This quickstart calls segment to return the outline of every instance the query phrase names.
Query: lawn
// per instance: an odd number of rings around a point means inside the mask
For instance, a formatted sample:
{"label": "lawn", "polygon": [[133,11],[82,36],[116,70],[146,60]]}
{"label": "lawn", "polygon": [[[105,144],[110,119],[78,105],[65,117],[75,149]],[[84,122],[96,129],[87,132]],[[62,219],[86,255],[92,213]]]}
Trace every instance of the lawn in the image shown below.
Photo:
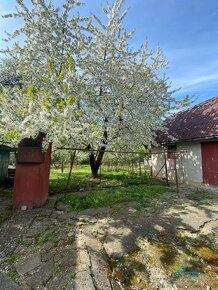
{"label": "lawn", "polygon": [[[70,210],[74,211],[77,210],[81,210],[91,208],[95,208],[109,206],[113,206],[113,205],[125,202],[135,201],[139,202],[143,206],[145,206],[148,198],[153,197],[165,192],[169,191],[168,187],[161,185],[146,185],[140,184],[142,185],[132,185],[128,187],[124,188],[117,188],[105,190],[101,190],[91,191],[85,193],[79,194],[72,193],[67,195],[67,202],[69,206]],[[62,196],[60,200],[64,202],[64,197]]]}
{"label": "lawn", "polygon": [[[97,189],[114,187],[135,185],[146,184],[161,184],[155,180],[155,181],[150,178],[150,171],[143,171],[141,177],[138,173],[136,169],[135,172],[130,171],[127,167],[123,166],[117,170],[110,171],[102,170],[101,177],[96,179],[91,178],[91,173],[89,165],[83,165],[73,169],[72,175],[69,186],[68,191],[69,192],[93,190]],[[50,177],[50,193],[62,193],[66,190],[66,186],[68,175],[69,169],[65,169],[63,174],[60,169],[51,168]]]}
{"label": "lawn", "polygon": [[[106,171],[102,171],[101,178],[95,179],[91,178],[90,166],[84,165],[74,169],[68,190],[67,191],[67,201],[71,210],[80,210],[90,208],[95,208],[107,206],[124,202],[136,201],[143,205],[148,197],[152,197],[167,191],[170,189],[163,183],[156,180],[152,180],[149,175],[149,172],[145,171],[140,176],[137,171],[133,172],[127,168],[123,167],[117,170]],[[59,170],[53,168],[51,169],[50,184],[50,192],[63,194],[66,190],[66,184],[68,176],[68,172],[63,173]],[[60,200],[64,202],[64,197],[62,194]]]}

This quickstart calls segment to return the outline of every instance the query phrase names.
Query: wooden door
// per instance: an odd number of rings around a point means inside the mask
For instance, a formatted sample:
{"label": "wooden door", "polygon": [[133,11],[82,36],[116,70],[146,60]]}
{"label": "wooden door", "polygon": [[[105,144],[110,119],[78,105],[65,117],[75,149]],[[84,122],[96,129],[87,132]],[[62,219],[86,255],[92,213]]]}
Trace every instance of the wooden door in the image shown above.
{"label": "wooden door", "polygon": [[214,185],[218,185],[218,142],[209,142],[207,143],[201,143],[202,161],[203,178],[203,182],[209,184]]}

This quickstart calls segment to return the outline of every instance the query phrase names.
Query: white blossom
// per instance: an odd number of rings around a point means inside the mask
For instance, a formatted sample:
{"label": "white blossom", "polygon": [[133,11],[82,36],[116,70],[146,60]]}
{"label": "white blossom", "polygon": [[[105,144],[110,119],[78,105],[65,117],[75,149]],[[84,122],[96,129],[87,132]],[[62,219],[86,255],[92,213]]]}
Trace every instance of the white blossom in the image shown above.
{"label": "white blossom", "polygon": [[[147,42],[137,50],[131,49],[130,42],[135,32],[126,32],[123,22],[127,14],[127,10],[122,11],[124,0],[116,0],[111,4],[102,9],[107,21],[103,22],[95,15],[80,18],[78,11],[81,2],[72,0],[65,0],[63,5],[59,8],[54,6],[50,0],[48,4],[45,0],[31,0],[31,6],[27,6],[23,0],[16,0],[19,9],[11,17],[19,17],[24,20],[24,25],[8,36],[9,40],[14,40],[14,45],[4,52],[16,61],[17,72],[20,77],[20,84],[9,88],[3,88],[1,95],[1,102],[0,113],[1,117],[0,128],[0,134],[2,138],[18,143],[23,137],[36,136],[40,130],[47,134],[47,142],[51,141],[56,146],[73,144],[74,146],[85,147],[89,145],[95,148],[107,147],[114,148],[133,148],[142,144],[149,144],[153,139],[154,130],[161,127],[162,120],[174,104],[178,105],[177,101],[173,98],[166,78],[161,78],[159,71],[165,68],[167,63],[159,48],[154,52],[150,50]],[[21,44],[15,40],[21,36],[24,40]]]}

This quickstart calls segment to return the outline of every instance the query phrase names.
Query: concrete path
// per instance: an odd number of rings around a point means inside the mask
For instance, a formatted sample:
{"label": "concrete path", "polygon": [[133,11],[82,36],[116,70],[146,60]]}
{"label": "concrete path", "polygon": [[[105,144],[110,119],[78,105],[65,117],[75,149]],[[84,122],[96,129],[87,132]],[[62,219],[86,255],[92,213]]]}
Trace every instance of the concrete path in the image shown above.
{"label": "concrete path", "polygon": [[[189,192],[185,190],[179,194],[171,192],[163,194],[158,198],[149,199],[146,208],[135,202],[122,204],[111,207],[84,210],[79,212],[68,212],[67,206],[57,202],[57,196],[51,196],[45,207],[28,211],[7,211],[0,225],[0,289],[49,289],[99,290],[140,289],[179,289],[177,282],[171,281],[170,276],[176,262],[171,260],[172,253],[176,252],[175,257],[183,258],[188,257],[187,244],[191,241],[199,241],[206,245],[213,246],[212,262],[211,267],[218,265],[218,257],[215,250],[218,249],[218,200],[216,195],[211,196],[210,203],[199,203],[188,197]],[[198,289],[218,289],[218,279],[211,281],[202,276]],[[8,206],[8,200],[3,197],[1,204],[1,209]],[[163,248],[160,255],[160,247]],[[164,264],[166,268],[160,266]]]}

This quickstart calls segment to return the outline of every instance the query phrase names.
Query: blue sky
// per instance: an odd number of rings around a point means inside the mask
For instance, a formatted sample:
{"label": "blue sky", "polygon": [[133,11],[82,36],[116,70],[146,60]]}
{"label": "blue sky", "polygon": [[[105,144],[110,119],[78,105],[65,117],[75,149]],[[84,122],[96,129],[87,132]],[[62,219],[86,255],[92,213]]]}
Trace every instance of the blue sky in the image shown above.
{"label": "blue sky", "polygon": [[[218,94],[218,1],[216,0],[126,0],[125,6],[130,8],[129,12],[125,21],[126,26],[128,30],[136,29],[136,33],[132,42],[132,46],[136,47],[143,43],[147,37],[152,48],[155,48],[159,43],[169,63],[166,73],[170,77],[172,89],[181,88],[175,95],[179,98],[186,95],[194,96],[198,98],[196,104]],[[82,0],[87,4],[83,9],[84,13],[92,11],[97,14],[101,13],[100,9],[104,2],[103,0]],[[3,31],[12,29],[18,25],[15,21],[4,19],[0,19],[0,39],[4,37]],[[15,0],[0,0],[0,14],[8,13],[12,11],[15,6]],[[53,2],[61,4],[62,0],[54,0]],[[0,40],[0,48],[5,44]]]}

